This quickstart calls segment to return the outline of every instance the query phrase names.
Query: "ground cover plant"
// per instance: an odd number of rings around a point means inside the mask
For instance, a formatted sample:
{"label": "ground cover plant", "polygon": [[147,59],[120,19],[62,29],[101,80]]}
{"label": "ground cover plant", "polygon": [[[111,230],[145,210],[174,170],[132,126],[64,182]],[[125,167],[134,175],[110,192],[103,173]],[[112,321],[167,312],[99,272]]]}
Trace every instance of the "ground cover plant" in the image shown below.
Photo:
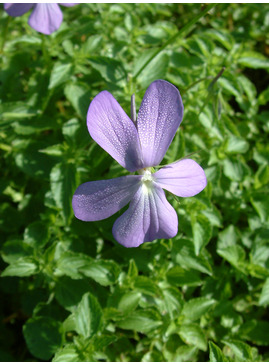
{"label": "ground cover plant", "polygon": [[[269,361],[268,343],[269,263],[269,175],[268,122],[269,78],[269,4],[224,4],[204,6],[200,4],[81,4],[61,9],[63,16],[59,29],[46,36],[27,25],[30,12],[15,18],[0,8],[0,156],[1,175],[0,180],[1,325],[0,356],[2,361],[258,361]],[[160,78],[175,85],[181,94],[184,106],[183,120],[162,162],[168,164],[188,155],[204,169],[207,177],[207,187],[194,197],[181,198],[166,192],[166,197],[178,215],[178,233],[173,239],[161,239],[145,243],[136,248],[126,248],[113,239],[112,230],[114,222],[125,210],[101,221],[85,222],[75,219],[71,201],[76,188],[84,182],[116,178],[130,173],[124,169],[89,136],[86,124],[87,110],[92,99],[103,90],[110,91],[129,116],[131,95],[136,94],[137,111],[148,86]]]}

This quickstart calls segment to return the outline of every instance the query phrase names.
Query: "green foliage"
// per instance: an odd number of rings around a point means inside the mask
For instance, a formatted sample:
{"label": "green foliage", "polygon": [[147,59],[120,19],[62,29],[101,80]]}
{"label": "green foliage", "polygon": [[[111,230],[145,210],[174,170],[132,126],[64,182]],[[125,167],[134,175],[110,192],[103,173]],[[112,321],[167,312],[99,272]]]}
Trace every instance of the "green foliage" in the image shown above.
{"label": "green foliage", "polygon": [[[91,3],[63,9],[64,21],[59,30],[50,36],[39,34],[26,24],[29,13],[12,19],[1,8],[0,61],[0,177],[1,331],[0,358],[5,361],[24,361],[47,360],[55,362],[131,361],[268,361],[269,247],[269,149],[268,145],[269,115],[267,108],[269,99],[268,4],[227,4],[209,5],[211,10],[200,4],[172,4],[162,3],[111,4]],[[176,238],[146,243],[135,249],[125,249],[114,240],[111,231],[117,215],[103,221],[83,222],[75,219],[71,205],[72,195],[79,184],[87,181],[114,178],[127,173],[89,137],[86,124],[86,115],[91,100],[101,91],[108,89],[130,115],[130,96],[136,94],[137,111],[147,86],[157,78],[167,79],[181,91],[184,105],[183,121],[162,163],[169,163],[189,155],[205,169],[208,181],[206,189],[195,197],[174,199],[169,193],[167,197],[178,213],[179,229]]]}

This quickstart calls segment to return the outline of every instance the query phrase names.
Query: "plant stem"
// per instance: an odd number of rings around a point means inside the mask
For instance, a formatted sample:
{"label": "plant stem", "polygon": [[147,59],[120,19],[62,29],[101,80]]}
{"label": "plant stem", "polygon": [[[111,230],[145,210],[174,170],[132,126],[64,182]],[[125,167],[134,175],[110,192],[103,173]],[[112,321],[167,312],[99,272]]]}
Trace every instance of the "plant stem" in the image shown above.
{"label": "plant stem", "polygon": [[6,23],[2,31],[2,37],[0,50],[0,54],[2,54],[4,49],[5,44],[8,31],[8,28],[10,20],[10,16],[8,16],[6,22]]}
{"label": "plant stem", "polygon": [[190,31],[193,25],[209,11],[214,7],[217,5],[215,4],[211,4],[205,8],[201,13],[196,16],[187,24],[182,28],[174,35],[165,42],[160,48],[156,50],[153,54],[142,67],[138,70],[134,76],[134,79],[136,79],[147,66],[156,56],[170,44],[177,38],[180,36],[186,36]]}
{"label": "plant stem", "polygon": [[135,94],[132,94],[131,99],[131,119],[134,123],[136,126],[136,109],[135,98]]}

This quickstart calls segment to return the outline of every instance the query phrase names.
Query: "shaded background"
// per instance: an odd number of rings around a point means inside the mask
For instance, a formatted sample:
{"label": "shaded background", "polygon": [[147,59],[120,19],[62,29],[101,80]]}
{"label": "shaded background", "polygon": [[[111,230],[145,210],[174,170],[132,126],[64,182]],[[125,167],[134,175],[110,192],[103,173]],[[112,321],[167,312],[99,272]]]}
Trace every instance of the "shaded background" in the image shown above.
{"label": "shaded background", "polygon": [[[0,9],[0,63],[0,169],[0,217],[1,271],[0,358],[4,361],[52,360],[57,361],[216,361],[268,361],[269,327],[267,306],[269,302],[269,206],[268,188],[269,176],[268,118],[269,82],[269,4],[219,4],[185,33],[181,34],[162,50],[161,46],[205,9],[199,4],[81,4],[71,8],[62,8],[64,20],[59,30],[50,36],[39,34],[27,25],[29,13],[13,19]],[[131,94],[135,92],[138,108],[148,84],[159,78],[168,80],[180,90],[185,108],[183,121],[162,163],[170,163],[190,153],[197,151],[192,157],[205,169],[208,180],[207,188],[196,197],[174,200],[170,195],[166,196],[179,214],[179,233],[174,239],[146,243],[138,248],[126,249],[114,240],[111,231],[113,223],[123,211],[101,222],[84,223],[74,218],[71,205],[72,195],[79,184],[87,181],[118,177],[127,173],[90,138],[86,126],[86,114],[91,98],[104,89],[110,91],[129,115]],[[140,72],[147,60],[156,53],[156,57]]]}

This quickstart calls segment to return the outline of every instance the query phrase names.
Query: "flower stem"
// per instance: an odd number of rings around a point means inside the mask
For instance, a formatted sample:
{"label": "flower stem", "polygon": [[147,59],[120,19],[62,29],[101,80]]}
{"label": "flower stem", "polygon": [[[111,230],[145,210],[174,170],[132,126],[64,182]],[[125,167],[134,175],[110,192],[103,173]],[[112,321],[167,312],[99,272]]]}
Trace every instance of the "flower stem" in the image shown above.
{"label": "flower stem", "polygon": [[135,94],[132,94],[131,99],[131,119],[134,123],[136,126],[136,109],[135,98]]}
{"label": "flower stem", "polygon": [[4,49],[5,44],[7,36],[9,23],[10,21],[10,16],[8,16],[6,20],[5,26],[3,27],[2,32],[2,37],[0,49],[0,54],[2,54]]}
{"label": "flower stem", "polygon": [[214,7],[217,5],[215,4],[211,4],[205,8],[201,13],[196,16],[187,24],[171,37],[159,48],[155,51],[152,55],[142,66],[136,73],[133,77],[136,79],[147,66],[154,58],[170,44],[177,38],[180,36],[185,36],[190,32],[193,25],[209,11]]}

